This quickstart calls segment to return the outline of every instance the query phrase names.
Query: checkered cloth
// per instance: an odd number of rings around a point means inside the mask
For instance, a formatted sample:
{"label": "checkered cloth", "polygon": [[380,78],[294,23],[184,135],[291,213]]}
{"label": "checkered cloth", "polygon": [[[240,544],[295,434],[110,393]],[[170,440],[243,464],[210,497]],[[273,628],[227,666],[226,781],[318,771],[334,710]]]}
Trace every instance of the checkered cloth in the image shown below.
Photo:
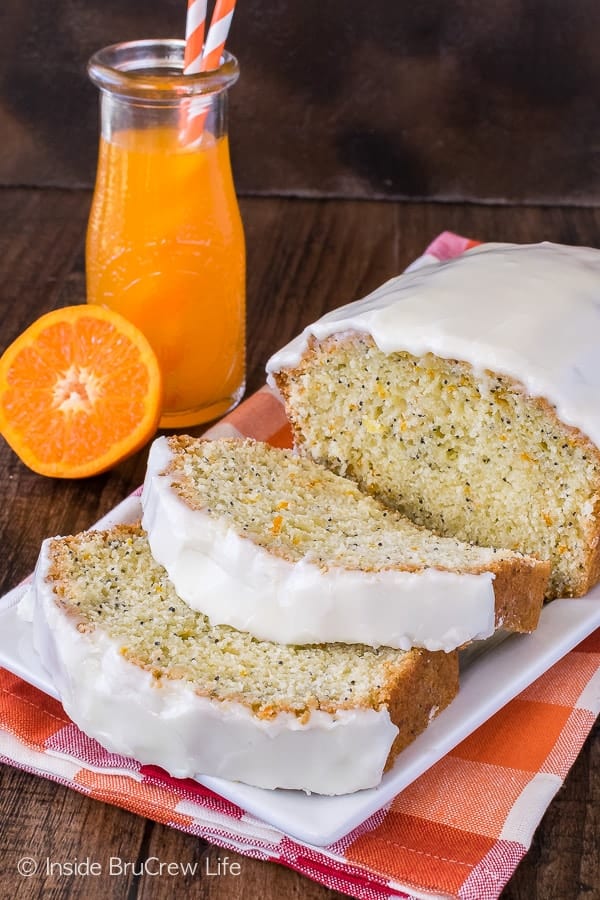
{"label": "checkered cloth", "polygon": [[[428,894],[485,900],[497,897],[527,850],[540,819],[565,778],[600,711],[600,633],[599,629],[381,810],[348,835],[324,849],[305,845],[269,826],[194,781],[172,779],[163,770],[108,753],[70,722],[60,704],[6,671],[0,670],[0,760],[63,784],[94,798],[115,805],[246,855],[285,864],[328,887],[367,900]],[[231,435],[251,436],[281,446],[290,446],[291,436],[281,403],[264,387],[208,433],[212,437]],[[426,252],[440,259],[456,255],[476,243],[445,233]]]}

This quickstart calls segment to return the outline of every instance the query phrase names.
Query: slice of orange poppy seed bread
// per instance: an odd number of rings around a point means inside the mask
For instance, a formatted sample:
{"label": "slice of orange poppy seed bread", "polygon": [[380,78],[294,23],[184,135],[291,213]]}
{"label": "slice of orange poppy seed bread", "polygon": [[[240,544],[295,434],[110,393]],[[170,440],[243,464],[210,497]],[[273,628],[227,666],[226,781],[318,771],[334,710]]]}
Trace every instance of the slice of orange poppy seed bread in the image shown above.
{"label": "slice of orange poppy seed bread", "polygon": [[108,531],[93,531],[44,542],[31,588],[35,646],[57,689],[67,713],[81,729],[111,751],[129,755],[143,763],[160,765],[175,777],[211,775],[268,788],[290,788],[326,794],[341,794],[375,786],[398,753],[426,728],[431,718],[451,701],[458,690],[458,655],[339,644],[292,647],[263,642],[225,626],[212,627],[204,616],[180,601],[163,568],[153,560],[144,532],[136,526],[117,526]]}
{"label": "slice of orange poppy seed bread", "polygon": [[531,631],[538,622],[549,565],[510,551],[482,548],[432,534],[360,491],[354,483],[309,460],[259,442],[232,440],[208,441],[181,436],[157,439],[151,449],[142,499],[144,526],[154,558],[164,566],[180,598],[209,617],[213,624],[227,624],[263,639],[293,644],[338,641],[408,649],[413,646],[450,651],[473,639],[489,636],[499,624],[510,630]]}

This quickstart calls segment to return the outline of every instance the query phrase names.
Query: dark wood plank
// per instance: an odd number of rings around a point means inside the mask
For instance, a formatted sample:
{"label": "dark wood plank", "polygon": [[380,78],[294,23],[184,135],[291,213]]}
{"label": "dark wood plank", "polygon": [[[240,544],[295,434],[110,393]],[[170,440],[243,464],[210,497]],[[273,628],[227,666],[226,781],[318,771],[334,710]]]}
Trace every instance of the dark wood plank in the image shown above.
{"label": "dark wood plank", "polygon": [[[531,241],[543,239],[595,244],[600,233],[600,211],[595,209],[493,208],[480,206],[400,204],[393,203],[246,199],[242,204],[248,244],[249,390],[260,387],[269,354],[320,312],[365,293],[410,262],[439,231],[450,228],[481,239]],[[209,900],[294,897],[310,900],[337,900],[342,897],[282,867],[249,859],[209,846],[193,837],[86,798],[63,787],[6,766],[0,772],[0,895],[20,898],[57,897],[168,897],[180,893]],[[56,306],[82,301],[84,294],[83,242],[90,197],[88,192],[0,189],[0,351],[38,314]],[[1,442],[0,447],[1,496],[0,540],[3,547],[0,590],[8,589],[32,569],[43,536],[85,528],[139,484],[144,474],[145,450],[107,474],[78,482],[46,480],[28,471]],[[600,733],[596,728],[538,829],[532,848],[503,893],[505,900],[568,900],[598,896],[599,873]],[[155,856],[166,862],[208,864],[212,871],[226,854],[240,863],[241,875],[188,877],[122,875],[118,877],[23,879],[14,870],[19,857],[98,860],[107,867],[111,856],[133,864]]]}
{"label": "dark wood plank", "polygon": [[[320,196],[414,198],[591,204],[600,200],[596,137],[600,126],[600,65],[597,50],[600,8],[595,0],[507,0],[486,4],[473,0],[365,4],[362,0],[285,2],[246,1],[238,4],[227,46],[240,57],[242,75],[231,95],[231,136],[238,187],[242,193]],[[0,42],[0,183],[16,185],[92,186],[97,144],[97,95],[85,72],[88,56],[105,44],[148,37],[184,36],[185,3],[178,1],[112,0],[4,0]]]}

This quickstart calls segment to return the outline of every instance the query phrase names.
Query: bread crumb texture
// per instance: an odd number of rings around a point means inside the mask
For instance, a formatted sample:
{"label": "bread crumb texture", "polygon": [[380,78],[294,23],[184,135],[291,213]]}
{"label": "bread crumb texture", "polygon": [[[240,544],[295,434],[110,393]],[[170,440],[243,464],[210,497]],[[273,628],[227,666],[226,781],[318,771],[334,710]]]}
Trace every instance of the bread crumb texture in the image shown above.
{"label": "bread crumb texture", "polygon": [[319,342],[313,339],[298,368],[279,373],[276,380],[285,398],[298,450],[342,475],[352,478],[362,489],[436,533],[483,545],[514,549],[551,562],[552,572],[547,597],[582,595],[599,576],[600,451],[576,429],[563,425],[545,399],[526,397],[521,385],[510,378],[488,372],[476,375],[468,364],[428,354],[419,358],[403,352],[385,355],[367,335],[348,334]]}
{"label": "bread crumb texture", "polygon": [[350,479],[341,477],[309,459],[254,441],[209,441],[180,436],[168,439],[174,457],[170,470],[174,490],[192,508],[221,519],[230,527],[259,546],[292,562],[308,561],[325,570],[333,566],[364,571],[382,571],[388,569],[419,571],[429,567],[458,572],[480,572],[511,556],[513,552],[479,547],[450,538],[435,535],[363,492]]}

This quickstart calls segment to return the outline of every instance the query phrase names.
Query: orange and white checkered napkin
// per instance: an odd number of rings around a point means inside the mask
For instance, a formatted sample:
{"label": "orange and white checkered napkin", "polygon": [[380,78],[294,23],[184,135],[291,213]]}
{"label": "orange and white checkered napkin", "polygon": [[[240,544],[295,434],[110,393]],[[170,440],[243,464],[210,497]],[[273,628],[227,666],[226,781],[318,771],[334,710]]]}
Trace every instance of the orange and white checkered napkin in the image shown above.
{"label": "orange and white checkered napkin", "polygon": [[[162,770],[108,753],[70,722],[60,704],[8,672],[0,670],[0,760],[56,781],[96,799],[116,805],[247,855],[284,864],[331,888],[368,900],[429,894],[476,900],[497,897],[527,850],[542,815],[565,778],[600,711],[600,629],[594,633],[382,809],[347,836],[326,848],[307,846],[266,825],[194,781],[172,779]],[[247,435],[286,447],[292,439],[281,404],[265,387],[209,432],[209,436]],[[426,252],[440,259],[456,255],[476,243],[447,233],[436,240]]]}

